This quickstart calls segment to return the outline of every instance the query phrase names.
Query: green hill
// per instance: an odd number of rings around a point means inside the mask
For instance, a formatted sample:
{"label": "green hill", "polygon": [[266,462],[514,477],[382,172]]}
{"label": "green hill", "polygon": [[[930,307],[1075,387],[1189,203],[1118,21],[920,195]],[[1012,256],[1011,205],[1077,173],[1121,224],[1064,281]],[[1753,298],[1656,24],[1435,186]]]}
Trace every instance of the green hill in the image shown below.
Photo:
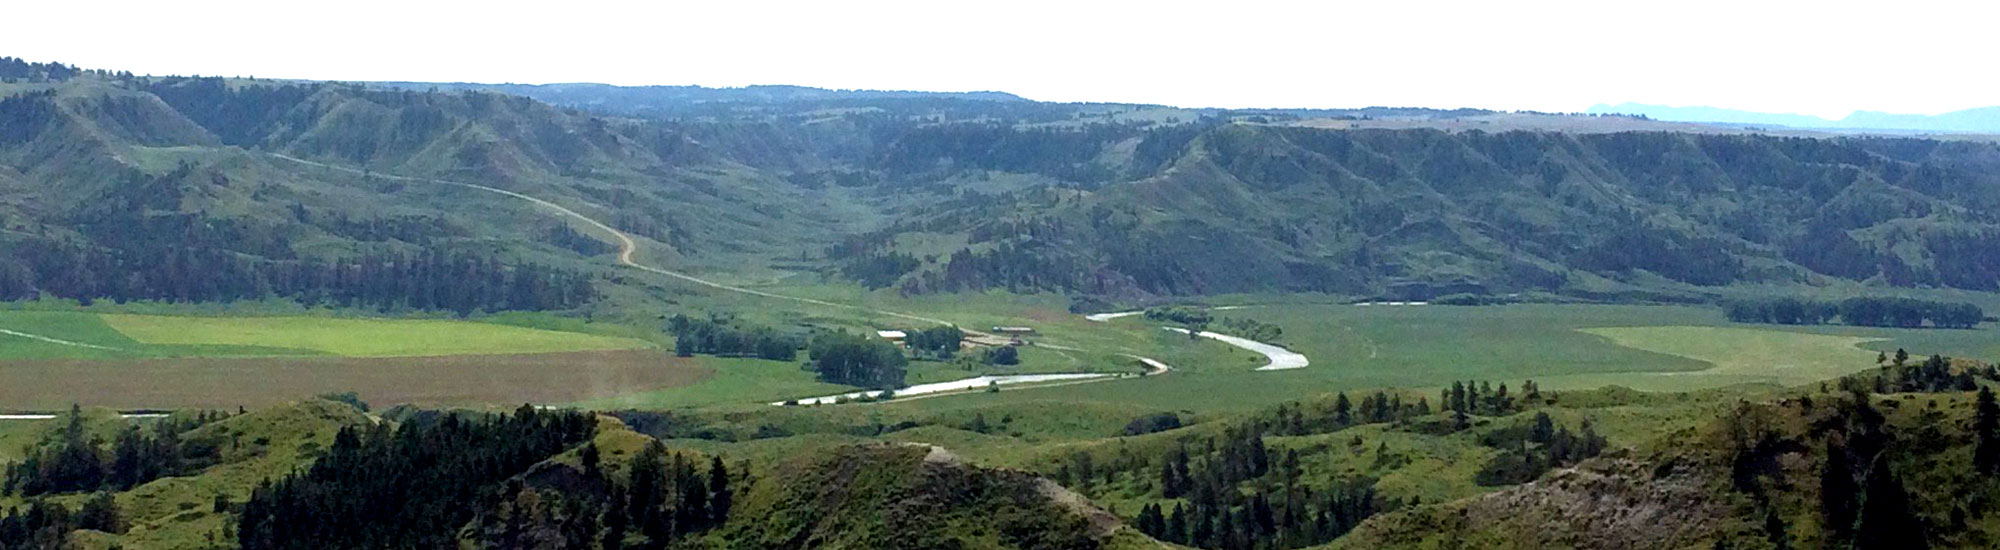
{"label": "green hill", "polygon": [[[635,280],[604,280],[606,239],[508,197],[369,174],[443,178],[520,192],[570,206],[637,237],[645,260],[732,280],[853,283],[917,294],[998,289],[1096,295],[1123,302],[1160,296],[1299,291],[1415,299],[1447,294],[1536,292],[1609,300],[1704,300],[1732,285],[1855,285],[2000,290],[2000,271],[1988,253],[2000,242],[1991,142],[1864,137],[1800,138],[1747,133],[1446,131],[1421,126],[1480,113],[1410,110],[1302,111],[1193,111],[1142,105],[1042,103],[980,96],[599,89],[603,102],[513,88],[581,107],[560,107],[467,85],[420,91],[310,82],[84,75],[13,90],[0,106],[0,223],[12,265],[0,269],[0,297],[222,301],[276,297],[314,304],[456,311],[613,309],[675,300]],[[386,284],[450,271],[495,288],[457,296]],[[1407,129],[1341,129],[1320,123],[1379,118],[1406,121]],[[362,171],[358,174],[293,162],[277,155]],[[194,282],[189,272],[223,274]]]}

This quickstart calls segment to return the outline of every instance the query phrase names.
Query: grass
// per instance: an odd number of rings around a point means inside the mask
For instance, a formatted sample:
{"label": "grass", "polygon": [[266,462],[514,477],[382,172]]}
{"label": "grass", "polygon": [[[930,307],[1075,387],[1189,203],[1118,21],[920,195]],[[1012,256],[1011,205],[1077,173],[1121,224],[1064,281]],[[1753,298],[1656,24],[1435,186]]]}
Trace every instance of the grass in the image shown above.
{"label": "grass", "polygon": [[1617,375],[1585,375],[1544,379],[1552,387],[1586,387],[1615,384],[1646,390],[1679,391],[1744,383],[1807,384],[1874,367],[1875,353],[1859,346],[1881,339],[1857,336],[1842,336],[1735,327],[1668,326],[1664,327],[1619,327],[1582,329],[1587,333],[1604,337],[1622,346],[1684,357],[1708,363],[1714,366],[1700,371]]}
{"label": "grass", "polygon": [[712,368],[715,374],[704,382],[696,385],[652,391],[637,392],[613,397],[580,401],[575,406],[593,409],[663,409],[721,405],[768,407],[768,402],[792,398],[809,397],[854,391],[852,387],[818,381],[813,373],[802,369],[799,363],[743,358],[698,357],[699,364]]}
{"label": "grass", "polygon": [[316,355],[315,351],[258,346],[228,345],[161,345],[137,341],[107,324],[98,314],[72,311],[0,311],[0,329],[4,329],[87,345],[78,346],[55,343],[14,335],[0,334],[0,359],[111,359],[145,357],[183,357],[245,355]]}
{"label": "grass", "polygon": [[575,351],[596,351],[644,348],[652,344],[635,339],[555,331],[487,323],[420,319],[351,319],[308,317],[184,317],[126,314],[106,314],[101,316],[109,326],[139,342],[158,345],[260,346],[303,350],[348,357],[379,357],[533,353]]}
{"label": "grass", "polygon": [[523,403],[563,403],[694,385],[714,375],[712,369],[650,349],[513,355],[406,357],[201,357],[122,360],[23,360],[0,362],[0,409],[59,410],[73,403],[126,409],[223,408],[269,406],[325,393],[354,391],[364,400],[380,407],[406,403],[433,406],[511,406]]}
{"label": "grass", "polygon": [[1167,376],[1075,386],[1005,392],[996,397],[954,397],[923,400],[911,406],[941,406],[943,401],[966,399],[1122,404],[1138,410],[1170,410],[1223,414],[1319,394],[1377,388],[1437,389],[1459,379],[1513,383],[1532,378],[1547,389],[1577,389],[1617,385],[1660,391],[1693,390],[1739,384],[1805,384],[1873,366],[1873,351],[1906,347],[1914,354],[1942,353],[1959,356],[2000,355],[2000,341],[1985,330],[1930,330],[1728,324],[1713,307],[1535,304],[1479,307],[1300,304],[1266,305],[1222,312],[1222,316],[1251,318],[1281,326],[1285,334],[1277,343],[1309,356],[1312,366],[1289,371],[1251,372],[1264,358],[1214,343],[1189,343],[1157,329],[1158,323],[1134,316],[1097,324],[1057,309],[1053,297],[976,295],[949,302],[926,297],[899,302],[877,296],[872,299],[914,310],[936,305],[940,316],[991,325],[1007,320],[1043,329],[1041,339],[1096,350],[1129,350],[1166,361],[1177,369]]}

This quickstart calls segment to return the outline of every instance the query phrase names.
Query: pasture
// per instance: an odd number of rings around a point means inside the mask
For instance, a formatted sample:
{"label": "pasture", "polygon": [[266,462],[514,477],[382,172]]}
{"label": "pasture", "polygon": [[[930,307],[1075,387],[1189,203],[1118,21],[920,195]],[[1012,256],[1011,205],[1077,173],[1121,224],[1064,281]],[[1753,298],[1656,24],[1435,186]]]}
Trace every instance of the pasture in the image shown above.
{"label": "pasture", "polygon": [[672,357],[638,338],[529,327],[522,324],[562,325],[530,319],[508,319],[509,324],[427,319],[378,319],[289,316],[257,317],[210,317],[20,310],[0,312],[0,328],[19,334],[0,333],[0,410],[59,410],[73,403],[124,409],[265,406],[332,392],[356,391],[364,400],[383,406],[406,403],[446,406],[467,406],[568,403],[698,384],[716,372],[699,361]]}
{"label": "pasture", "polygon": [[[1218,316],[1251,318],[1281,326],[1285,333],[1276,343],[1309,356],[1312,366],[1288,371],[1251,372],[1263,358],[1212,354],[1182,354],[1171,375],[1137,380],[1013,392],[980,399],[1001,400],[1023,399],[1126,404],[1145,410],[1177,410],[1200,414],[1236,412],[1324,393],[1381,388],[1419,389],[1431,393],[1455,380],[1491,381],[1516,387],[1529,378],[1547,389],[1576,389],[1618,385],[1653,391],[1684,391],[1744,384],[1803,384],[1873,367],[1875,351],[1906,347],[1914,354],[1942,353],[1969,357],[1997,345],[1989,330],[1884,329],[1853,327],[1801,327],[1731,324],[1711,307],[1535,304],[1475,307],[1290,304],[1258,306],[1219,312]],[[1098,324],[1127,332],[1123,340],[1093,332],[1092,339],[1130,344],[1167,359],[1164,347],[1183,343],[1146,336],[1158,332],[1158,324],[1138,316]],[[931,403],[916,402],[892,407],[924,407]]]}
{"label": "pasture", "polygon": [[205,346],[253,346],[291,349],[347,357],[398,357],[508,354],[633,349],[651,346],[642,340],[485,323],[426,319],[365,319],[314,317],[187,317],[123,314],[105,314],[100,316],[111,328],[141,343],[156,345]]}
{"label": "pasture", "polygon": [[323,357],[266,358],[250,357],[181,358],[145,358],[113,361],[61,359],[0,362],[0,409],[60,410],[73,403],[123,409],[148,408],[222,408],[270,406],[326,393],[352,391],[376,407],[407,403],[440,406],[467,406],[565,403],[697,384],[716,372],[698,362],[648,350],[535,354],[377,358]]}

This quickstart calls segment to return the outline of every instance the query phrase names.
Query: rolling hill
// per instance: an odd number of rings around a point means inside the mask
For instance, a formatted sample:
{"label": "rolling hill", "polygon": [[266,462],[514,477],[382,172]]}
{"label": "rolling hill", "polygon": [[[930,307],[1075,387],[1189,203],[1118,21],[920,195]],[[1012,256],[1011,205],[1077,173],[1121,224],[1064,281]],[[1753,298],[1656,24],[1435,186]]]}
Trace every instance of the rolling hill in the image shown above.
{"label": "rolling hill", "polygon": [[[278,155],[385,174],[473,181],[569,204],[642,239],[642,254],[661,263],[744,281],[797,277],[919,294],[989,290],[1052,291],[1126,301],[1224,293],[1301,292],[1422,299],[1448,294],[1534,293],[1605,300],[1708,300],[1737,285],[1909,287],[1999,291],[2000,199],[1992,173],[2000,148],[1988,142],[1858,137],[1812,138],[1742,133],[1503,131],[1423,128],[1489,112],[1409,109],[1202,111],[1143,105],[1039,103],[1003,95],[835,91],[782,87],[735,89],[461,85],[372,87],[334,83],[133,77],[88,72],[17,85],[0,106],[0,220],[13,262],[0,270],[0,296],[201,301],[277,298],[394,310],[599,309],[672,300],[654,291],[639,297],[606,284],[603,243],[550,217],[522,217],[524,204],[291,163]],[[486,287],[459,295],[373,283],[448,274]],[[1400,120],[1416,127],[1328,128],[1328,121]],[[490,90],[519,91],[563,102],[562,107]],[[190,280],[195,271],[229,274],[214,281]]]}

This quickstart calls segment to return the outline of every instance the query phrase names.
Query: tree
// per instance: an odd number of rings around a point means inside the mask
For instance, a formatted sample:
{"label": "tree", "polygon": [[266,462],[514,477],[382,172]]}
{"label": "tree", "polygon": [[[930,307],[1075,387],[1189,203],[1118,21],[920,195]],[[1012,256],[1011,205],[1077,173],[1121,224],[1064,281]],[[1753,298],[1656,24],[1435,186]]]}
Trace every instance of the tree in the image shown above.
{"label": "tree", "polygon": [[726,521],[733,504],[733,492],[729,484],[729,474],[720,456],[716,456],[712,460],[708,474],[708,490],[710,497],[709,511],[712,515],[709,525],[719,525]]}
{"label": "tree", "polygon": [[1545,412],[1537,412],[1534,419],[1534,423],[1530,430],[1528,438],[1532,442],[1545,444],[1551,441],[1554,436],[1554,424],[1552,418]]}
{"label": "tree", "polygon": [[942,360],[949,359],[957,353],[961,346],[964,338],[964,332],[956,326],[942,325],[926,329],[911,331],[906,338],[907,345],[920,357],[930,357]]}
{"label": "tree", "polygon": [[1856,524],[1854,541],[1856,550],[1884,550],[1895,549],[1924,550],[1929,548],[1927,535],[1921,521],[1915,516],[1909,496],[1900,479],[1893,470],[1887,452],[1878,453],[1866,477],[1860,513]]}
{"label": "tree", "polygon": [[1779,515],[1776,506],[1767,505],[1765,510],[1764,529],[1767,541],[1771,543],[1773,550],[1790,550],[1790,539],[1787,528],[1783,520]]}
{"label": "tree", "polygon": [[1016,365],[1020,362],[1018,349],[1013,346],[998,346],[986,350],[982,355],[982,362],[991,365],[1011,366]]}
{"label": "tree", "polygon": [[1981,388],[1977,396],[1974,427],[1975,446],[1974,463],[1977,471],[1987,474],[2000,473],[2000,403],[1996,403],[1995,393],[1989,388]]}
{"label": "tree", "polygon": [[1819,487],[1822,522],[1828,532],[1828,538],[1835,543],[1852,540],[1857,512],[1856,504],[1859,493],[1845,447],[1830,437],[1826,444],[1826,457],[1820,471]]}
{"label": "tree", "polygon": [[121,517],[114,496],[109,492],[100,491],[83,504],[75,519],[78,528],[95,530],[110,533],[118,533],[123,531]]}
{"label": "tree", "polygon": [[908,360],[896,346],[884,340],[842,331],[822,332],[813,338],[809,355],[821,379],[830,382],[877,389],[902,387]]}

